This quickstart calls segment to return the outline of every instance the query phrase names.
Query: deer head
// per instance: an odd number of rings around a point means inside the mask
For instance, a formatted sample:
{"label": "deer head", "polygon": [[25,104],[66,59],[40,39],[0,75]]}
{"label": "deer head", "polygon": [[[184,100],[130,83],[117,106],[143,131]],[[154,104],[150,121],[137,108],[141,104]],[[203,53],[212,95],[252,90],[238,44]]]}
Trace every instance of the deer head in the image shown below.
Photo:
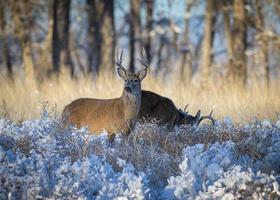
{"label": "deer head", "polygon": [[195,116],[189,115],[187,110],[186,112],[186,110],[189,104],[187,104],[184,109],[184,111],[180,109],[179,108],[179,112],[183,119],[183,124],[198,125],[204,120],[207,119],[209,119],[214,126],[215,121],[213,117],[212,116],[213,111],[212,110],[210,114],[205,116],[201,116],[201,110],[198,110],[198,111]]}
{"label": "deer head", "polygon": [[122,54],[123,56],[123,51],[121,51],[121,54],[119,59],[116,63],[117,67],[118,65],[117,71],[120,77],[125,81],[124,86],[124,91],[129,94],[136,95],[141,94],[141,82],[145,77],[147,73],[147,67],[141,70],[136,73],[132,73],[127,71],[122,65],[122,61],[123,59]]}

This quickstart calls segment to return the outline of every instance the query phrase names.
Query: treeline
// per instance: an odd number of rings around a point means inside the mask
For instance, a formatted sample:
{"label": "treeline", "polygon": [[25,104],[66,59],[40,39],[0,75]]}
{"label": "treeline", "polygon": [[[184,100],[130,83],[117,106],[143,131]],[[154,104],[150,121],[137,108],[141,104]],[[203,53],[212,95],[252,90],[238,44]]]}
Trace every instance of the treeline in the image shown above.
{"label": "treeline", "polygon": [[[40,79],[66,71],[70,73],[72,77],[89,74],[95,75],[106,72],[112,73],[115,69],[114,62],[117,49],[124,47],[127,51],[128,67],[130,71],[135,71],[137,58],[144,46],[148,62],[153,66],[152,71],[156,74],[168,75],[174,72],[180,75],[181,80],[189,81],[194,79],[206,84],[210,77],[218,77],[244,86],[248,82],[248,78],[252,77],[262,80],[268,87],[273,74],[276,78],[279,70],[280,36],[280,2],[275,0],[201,0],[195,1],[191,0],[179,1],[137,0],[21,0],[0,0],[0,61],[1,69],[12,79],[20,70],[26,79]],[[186,9],[177,15],[180,15],[179,19],[172,16],[171,10],[179,10],[178,4]],[[160,5],[164,1],[167,5],[167,9],[161,9]]]}

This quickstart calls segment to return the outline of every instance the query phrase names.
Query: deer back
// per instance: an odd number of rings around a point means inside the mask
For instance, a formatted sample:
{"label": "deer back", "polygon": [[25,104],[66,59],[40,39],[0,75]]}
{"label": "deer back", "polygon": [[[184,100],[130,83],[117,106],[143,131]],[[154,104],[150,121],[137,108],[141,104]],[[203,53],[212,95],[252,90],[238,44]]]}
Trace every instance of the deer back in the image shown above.
{"label": "deer back", "polygon": [[124,111],[125,107],[120,98],[103,100],[99,99],[83,98],[75,100],[65,107],[63,114],[63,120],[65,125],[74,124],[77,128],[81,128],[83,126],[88,126],[90,133],[99,133],[103,130],[105,130],[110,134],[117,132],[127,132],[129,124],[125,122]]}
{"label": "deer back", "polygon": [[157,94],[150,91],[148,91],[142,90],[142,99],[141,106],[139,114],[139,119],[143,119],[148,120],[155,119],[161,125],[163,125],[174,126],[177,116],[177,109],[174,104],[169,98],[163,97]]}
{"label": "deer back", "polygon": [[152,92],[148,91],[142,90],[142,101],[140,111],[138,116],[141,121],[143,119],[148,120],[155,119],[161,125],[166,125],[170,128],[174,127],[175,126],[187,124],[192,125],[196,124],[199,121],[200,117],[200,111],[197,112],[196,116],[189,115],[179,109],[177,109],[175,105],[171,99],[162,96]]}

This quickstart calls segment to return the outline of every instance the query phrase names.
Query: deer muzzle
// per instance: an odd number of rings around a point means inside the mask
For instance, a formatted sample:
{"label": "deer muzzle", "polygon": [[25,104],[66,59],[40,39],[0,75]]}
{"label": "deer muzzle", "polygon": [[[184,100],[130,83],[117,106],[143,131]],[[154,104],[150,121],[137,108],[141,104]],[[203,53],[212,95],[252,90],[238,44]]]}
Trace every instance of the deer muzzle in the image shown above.
{"label": "deer muzzle", "polygon": [[132,91],[132,90],[131,86],[125,86],[125,88],[124,88],[126,92],[127,92],[131,93]]}

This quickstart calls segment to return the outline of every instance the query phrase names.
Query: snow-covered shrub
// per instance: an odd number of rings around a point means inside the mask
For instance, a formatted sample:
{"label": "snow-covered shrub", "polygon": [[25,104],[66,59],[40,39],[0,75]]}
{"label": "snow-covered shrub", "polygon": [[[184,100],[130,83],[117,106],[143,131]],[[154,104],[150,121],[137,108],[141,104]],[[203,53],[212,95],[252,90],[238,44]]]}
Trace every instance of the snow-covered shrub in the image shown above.
{"label": "snow-covered shrub", "polygon": [[98,154],[97,148],[91,148],[94,144],[100,148],[106,149],[108,144],[106,135],[102,135],[98,137],[89,136],[86,130],[79,130],[69,129],[67,133],[59,129],[59,125],[56,122],[49,119],[44,119],[25,122],[19,126],[12,123],[7,123],[1,127],[0,142],[0,199],[34,199],[38,198],[53,199],[74,199],[78,198],[85,199],[102,199],[118,197],[144,199],[149,193],[146,176],[144,173],[136,172],[131,164],[127,163],[123,164],[119,172],[114,171],[111,165],[107,163],[106,158],[102,155],[95,155],[94,151]]}
{"label": "snow-covered shrub", "polygon": [[[235,148],[236,144],[230,141],[228,141],[221,144],[217,143],[213,144],[208,147],[202,144],[198,144],[191,147],[187,147],[184,151],[184,159],[180,166],[181,174],[175,177],[173,176],[168,179],[168,185],[164,188],[163,198],[168,199],[186,199],[190,197],[195,197],[198,199],[216,199],[222,197],[226,199],[241,198],[253,196],[254,199],[258,199],[262,198],[266,199],[271,195],[280,195],[277,179],[280,179],[279,172],[276,176],[254,171],[258,168],[259,163],[266,163],[266,160],[259,160],[257,165],[251,158],[246,155],[241,156],[236,154]],[[270,173],[277,167],[270,163]],[[251,167],[255,167],[256,169],[252,171]]]}
{"label": "snow-covered shrub", "polygon": [[[280,130],[276,128],[273,128],[273,124],[269,125],[268,121],[249,125],[242,127],[234,127],[227,117],[224,121],[219,121],[211,132],[207,132],[213,135],[209,141],[213,142],[218,141],[219,143],[210,143],[198,144],[186,147],[183,152],[183,161],[179,164],[180,171],[180,175],[172,176],[168,179],[168,183],[164,190],[162,197],[166,199],[186,199],[190,198],[205,199],[215,199],[223,197],[223,199],[231,199],[241,197],[252,197],[256,199],[265,198],[275,195],[279,197],[279,192],[280,152],[279,150]],[[204,137],[205,128],[201,128],[195,133],[202,142],[201,137]],[[268,174],[262,173],[258,170],[266,171]],[[275,176],[271,174],[276,172]],[[221,140],[220,135],[223,139]]]}
{"label": "snow-covered shrub", "polygon": [[17,124],[5,119],[0,119],[0,199],[124,199],[221,199],[244,198],[251,196],[256,199],[279,198],[280,152],[280,130],[278,124],[267,121],[250,123],[244,126],[235,126],[229,117],[216,122],[214,126],[205,125],[197,126],[183,126],[170,130],[152,123],[137,124],[135,129],[129,136],[124,138],[118,135],[113,143],[109,142],[106,132],[100,135],[90,135],[85,127],[79,130],[72,127],[66,129],[62,128],[58,120],[44,113],[42,119],[27,121]]}

